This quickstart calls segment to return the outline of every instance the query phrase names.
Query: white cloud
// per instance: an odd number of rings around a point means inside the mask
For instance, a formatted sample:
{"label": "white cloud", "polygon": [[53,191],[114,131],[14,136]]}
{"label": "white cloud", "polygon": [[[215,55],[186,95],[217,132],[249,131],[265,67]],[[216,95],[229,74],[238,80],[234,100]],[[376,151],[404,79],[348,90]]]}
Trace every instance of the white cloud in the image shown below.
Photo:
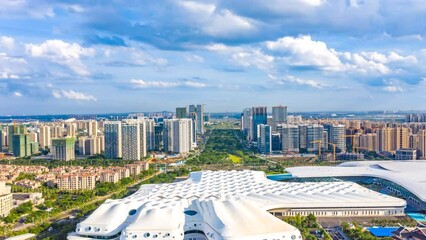
{"label": "white cloud", "polygon": [[271,70],[274,66],[274,57],[263,53],[260,49],[245,47],[233,47],[227,46],[223,44],[211,44],[206,46],[206,49],[210,51],[216,52],[227,55],[230,55],[230,60],[236,64],[245,67],[255,66],[259,69],[267,71]]}
{"label": "white cloud", "polygon": [[186,56],[186,61],[191,62],[195,62],[200,63],[204,62],[204,58],[200,56],[194,54],[192,55]]}
{"label": "white cloud", "polygon": [[386,86],[382,88],[383,91],[391,93],[400,92],[404,91],[403,90],[403,88],[399,86],[395,86],[393,85],[391,86]]}
{"label": "white cloud", "polygon": [[0,39],[0,47],[2,47],[8,50],[10,50],[14,49],[15,43],[14,39],[11,37],[5,36],[1,36]]}
{"label": "white cloud", "polygon": [[320,41],[313,41],[309,35],[304,35],[296,38],[287,36],[279,39],[276,41],[270,41],[266,42],[266,47],[270,50],[284,54],[284,59],[288,64],[296,66],[316,66],[322,68],[326,70],[342,70],[343,66],[334,49],[329,49],[325,43]]}
{"label": "white cloud", "polygon": [[185,9],[189,15],[189,19],[192,25],[196,25],[199,29],[208,35],[218,37],[233,37],[237,34],[245,34],[251,32],[256,29],[255,25],[253,20],[243,17],[237,15],[231,11],[227,9],[218,9],[215,5],[206,3],[202,3],[193,1],[178,1],[178,5],[179,5]]}
{"label": "white cloud", "polygon": [[17,75],[5,72],[1,72],[0,75],[0,79],[18,79],[21,78]]}
{"label": "white cloud", "polygon": [[275,76],[276,75],[268,74],[268,77],[276,83],[284,85],[287,84],[292,84],[303,85],[308,86],[314,88],[321,89],[325,87],[327,86],[315,80],[305,79],[299,78],[291,75],[287,75],[283,77],[280,78]]}
{"label": "white cloud", "polygon": [[48,40],[40,45],[34,44],[26,44],[25,47],[26,51],[30,56],[35,57],[48,59],[50,61],[62,65],[66,66],[76,73],[80,75],[89,75],[90,73],[86,66],[82,63],[81,58],[94,56],[95,50],[91,48],[85,48],[76,43],[68,43],[61,40]]}
{"label": "white cloud", "polygon": [[207,84],[193,81],[178,82],[158,81],[147,81],[140,79],[132,79],[128,82],[131,84],[136,88],[171,88],[183,86],[194,88],[200,88],[207,87]]}
{"label": "white cloud", "polygon": [[86,93],[79,92],[72,90],[53,90],[52,93],[53,97],[59,99],[65,98],[67,99],[83,101],[97,101],[97,100],[94,96],[85,94]]}
{"label": "white cloud", "polygon": [[13,95],[17,97],[21,97],[23,95],[19,92],[14,92]]}
{"label": "white cloud", "polygon": [[185,86],[197,88],[203,88],[208,86],[204,83],[197,82],[191,81],[185,81],[184,84]]}
{"label": "white cloud", "polygon": [[340,52],[328,47],[325,42],[312,40],[309,35],[304,35],[295,38],[287,36],[274,41],[270,41],[266,42],[266,47],[274,53],[279,55],[278,59],[291,66],[310,66],[319,68],[328,71],[337,71],[341,72],[346,71],[367,74],[390,74],[392,71],[388,64],[412,64],[417,63],[417,59],[414,55],[402,56],[394,52],[390,52],[386,55],[378,52],[361,52],[357,53],[347,52]]}

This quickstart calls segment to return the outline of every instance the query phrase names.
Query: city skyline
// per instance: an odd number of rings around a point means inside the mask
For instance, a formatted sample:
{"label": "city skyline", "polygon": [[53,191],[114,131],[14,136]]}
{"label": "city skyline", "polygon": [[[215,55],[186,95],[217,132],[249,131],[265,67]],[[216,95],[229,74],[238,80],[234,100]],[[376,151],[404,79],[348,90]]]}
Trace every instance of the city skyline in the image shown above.
{"label": "city skyline", "polygon": [[208,112],[239,112],[248,106],[271,106],[283,104],[291,107],[291,112],[327,111],[406,110],[425,110],[426,70],[425,63],[426,57],[425,28],[420,20],[426,15],[424,3],[416,1],[366,1],[356,0],[272,1],[266,5],[258,0],[248,5],[235,1],[153,1],[128,2],[80,1],[21,1],[1,1],[0,16],[0,89],[1,115],[126,112],[151,112],[161,110],[174,111],[174,107],[185,106],[189,103],[202,103],[208,106]]}

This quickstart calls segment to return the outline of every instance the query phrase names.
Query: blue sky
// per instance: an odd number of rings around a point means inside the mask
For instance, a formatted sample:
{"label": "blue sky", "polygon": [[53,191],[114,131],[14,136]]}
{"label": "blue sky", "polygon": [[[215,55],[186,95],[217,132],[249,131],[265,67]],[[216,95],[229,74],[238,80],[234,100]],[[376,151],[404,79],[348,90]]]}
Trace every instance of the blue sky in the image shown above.
{"label": "blue sky", "polygon": [[260,105],[288,105],[290,111],[359,110],[426,110],[426,5],[423,0],[226,0],[199,1],[169,0],[156,1],[144,0],[111,1],[99,0],[86,1],[30,0],[0,0],[0,114],[40,114],[126,112],[172,110],[176,107],[194,103],[205,103],[207,111],[240,111],[245,107]]}

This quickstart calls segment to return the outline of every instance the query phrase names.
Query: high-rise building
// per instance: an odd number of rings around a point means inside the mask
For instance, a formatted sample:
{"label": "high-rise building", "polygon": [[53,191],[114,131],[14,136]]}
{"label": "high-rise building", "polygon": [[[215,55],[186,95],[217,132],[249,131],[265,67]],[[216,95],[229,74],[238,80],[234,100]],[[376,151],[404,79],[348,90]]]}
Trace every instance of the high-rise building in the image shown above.
{"label": "high-rise building", "polygon": [[146,140],[147,150],[149,151],[153,151],[155,148],[155,123],[153,119],[147,119],[146,122]]}
{"label": "high-rise building", "polygon": [[299,147],[301,152],[307,152],[308,144],[308,138],[307,140],[308,132],[308,125],[306,124],[300,124],[302,125],[298,125],[299,135]]}
{"label": "high-rise building", "polygon": [[162,122],[157,124],[156,124],[154,128],[154,135],[155,139],[154,146],[154,150],[159,151],[164,150],[164,131],[164,123]]}
{"label": "high-rise building", "polygon": [[77,124],[75,123],[67,123],[67,128],[66,126],[67,133],[67,137],[74,138],[76,138],[77,126]]}
{"label": "high-rise building", "polygon": [[24,125],[20,125],[14,124],[13,125],[9,125],[7,129],[8,129],[8,134],[7,132],[8,138],[8,144],[9,152],[13,153],[13,136],[16,134],[25,134],[27,130],[25,126]]}
{"label": "high-rise building", "polygon": [[[299,137],[300,135],[299,130],[300,130],[299,126],[295,125],[285,124],[280,124],[282,133],[282,149],[283,153],[290,153],[299,152],[300,141]],[[306,149],[306,140],[305,140],[304,144]],[[306,139],[306,133],[304,137]]]}
{"label": "high-rise building", "polygon": [[3,141],[3,130],[1,124],[0,127],[0,152],[2,152],[4,144]]}
{"label": "high-rise building", "polygon": [[272,133],[271,136],[271,148],[273,152],[283,151],[282,150],[282,144],[281,137],[281,133],[277,133],[279,132],[275,133]]}
{"label": "high-rise building", "polygon": [[123,160],[140,160],[141,158],[141,145],[140,126],[139,122],[133,121],[135,122],[131,122],[123,123],[122,126],[122,156]]}
{"label": "high-rise building", "polygon": [[31,156],[31,149],[30,138],[28,134],[14,134],[12,140],[13,155],[16,157],[22,158],[23,157]]}
{"label": "high-rise building", "polygon": [[259,124],[258,126],[257,124],[257,133],[258,139],[257,143],[258,147],[258,151],[263,154],[270,154],[272,149],[272,131],[271,126],[263,124]]}
{"label": "high-rise building", "polygon": [[164,132],[163,134],[164,150],[168,152],[181,153],[186,153],[193,149],[196,145],[193,139],[194,132],[192,126],[192,119],[168,119],[164,121]]}
{"label": "high-rise building", "polygon": [[426,130],[420,130],[418,134],[419,136],[419,148],[420,154],[419,152],[420,159],[426,160]]}
{"label": "high-rise building", "polygon": [[397,127],[396,130],[396,141],[395,139],[396,144],[396,148],[395,150],[404,148],[405,149],[409,147],[409,136],[411,132],[411,129],[406,127]]}
{"label": "high-rise building", "polygon": [[105,157],[108,159],[122,158],[122,125],[120,121],[105,121],[104,123],[104,127],[105,149]]}
{"label": "high-rise building", "polygon": [[356,141],[356,145],[357,145],[362,149],[364,149],[370,151],[379,151],[378,142],[378,138],[376,133],[366,133],[368,134],[363,134],[358,137],[359,139],[360,140]]}
{"label": "high-rise building", "polygon": [[244,131],[245,134],[248,134],[250,129],[251,119],[251,108],[245,108],[241,116],[241,130]]}
{"label": "high-rise building", "polygon": [[98,122],[96,120],[92,120],[88,122],[88,135],[89,137],[93,136],[97,136],[98,128]]}
{"label": "high-rise building", "polygon": [[64,134],[64,129],[63,125],[56,125],[50,130],[52,130],[51,137],[54,138],[63,138]]}
{"label": "high-rise building", "polygon": [[255,142],[256,142],[258,137],[257,134],[257,125],[262,124],[267,124],[267,107],[252,107],[252,133],[251,140]]}
{"label": "high-rise building", "polygon": [[180,119],[183,118],[187,118],[188,116],[187,112],[187,108],[185,107],[177,107],[176,110],[176,118]]}
{"label": "high-rise building", "polygon": [[324,148],[323,142],[323,134],[324,128],[323,126],[318,124],[313,124],[315,125],[308,125],[307,128],[307,139],[306,137],[307,143],[307,150],[310,152],[315,152],[319,150],[320,148]]}
{"label": "high-rise building", "polygon": [[45,126],[41,126],[39,130],[39,141],[38,141],[41,148],[45,148],[50,146],[51,144],[51,135],[50,126],[49,126],[43,125]]}
{"label": "high-rise building", "polygon": [[13,204],[11,190],[11,186],[6,185],[5,182],[1,181],[0,184],[0,217],[6,217],[10,212],[13,207]]}
{"label": "high-rise building", "polygon": [[205,130],[204,129],[204,105],[202,104],[198,104],[196,108],[197,120],[196,124],[197,134],[204,134]]}
{"label": "high-rise building", "polygon": [[67,161],[76,159],[75,158],[75,139],[73,138],[60,138],[56,139],[52,139],[52,151],[53,159],[56,160]]}
{"label": "high-rise building", "polygon": [[275,129],[277,124],[287,123],[287,106],[283,106],[279,105],[281,106],[276,106],[272,107],[272,117],[274,129]]}
{"label": "high-rise building", "polygon": [[332,143],[336,145],[336,151],[342,152],[346,152],[346,142],[345,129],[345,125],[337,124],[339,125],[331,125],[330,132],[328,133],[329,135],[329,142]]}

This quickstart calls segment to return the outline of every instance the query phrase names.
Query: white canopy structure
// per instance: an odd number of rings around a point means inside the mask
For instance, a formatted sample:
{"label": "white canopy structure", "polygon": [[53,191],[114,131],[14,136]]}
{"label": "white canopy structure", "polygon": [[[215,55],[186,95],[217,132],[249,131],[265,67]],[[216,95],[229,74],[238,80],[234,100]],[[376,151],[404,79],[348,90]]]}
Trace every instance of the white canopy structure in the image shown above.
{"label": "white canopy structure", "polygon": [[404,200],[380,194],[350,182],[329,182],[311,183],[279,182],[268,180],[263,172],[253,171],[207,171],[203,172],[192,172],[187,180],[175,183],[143,185],[135,194],[123,199],[106,201],[85,220],[77,225],[76,232],[69,235],[68,240],[95,239],[176,239],[258,240],[301,239],[300,231],[271,214],[271,210],[312,212],[312,209],[330,210],[334,213],[336,209],[370,209],[403,210],[406,204]]}
{"label": "white canopy structure", "polygon": [[360,161],[343,163],[337,166],[324,166],[302,167],[295,167],[285,169],[288,171],[295,177],[303,178],[322,177],[372,177],[384,179],[395,183],[405,188],[415,195],[424,202],[426,202],[426,161],[418,160],[416,161]]}

